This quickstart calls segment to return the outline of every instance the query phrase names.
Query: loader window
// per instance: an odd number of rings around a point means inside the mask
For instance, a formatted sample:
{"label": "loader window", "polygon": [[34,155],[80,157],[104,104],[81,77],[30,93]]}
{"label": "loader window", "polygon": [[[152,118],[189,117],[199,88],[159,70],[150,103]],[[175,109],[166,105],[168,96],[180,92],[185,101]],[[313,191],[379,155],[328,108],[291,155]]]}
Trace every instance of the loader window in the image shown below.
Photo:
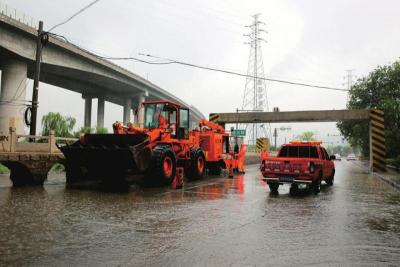
{"label": "loader window", "polygon": [[190,110],[181,108],[179,114],[179,126],[177,134],[177,138],[180,139],[189,139],[189,111]]}
{"label": "loader window", "polygon": [[167,112],[163,111],[164,105],[165,104],[147,104],[145,107],[145,127],[148,128],[157,128],[159,127],[159,123],[160,115],[164,116],[164,120],[165,119],[167,118],[165,113]]}
{"label": "loader window", "polygon": [[189,110],[187,109],[180,109],[180,127],[187,129],[189,129]]}

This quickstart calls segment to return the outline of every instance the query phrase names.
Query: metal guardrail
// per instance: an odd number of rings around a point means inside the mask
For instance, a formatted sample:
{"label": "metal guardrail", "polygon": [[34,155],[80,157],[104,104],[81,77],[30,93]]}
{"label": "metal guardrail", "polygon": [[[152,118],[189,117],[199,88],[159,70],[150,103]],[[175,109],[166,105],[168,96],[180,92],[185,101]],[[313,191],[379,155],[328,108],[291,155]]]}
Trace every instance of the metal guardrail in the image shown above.
{"label": "metal guardrail", "polygon": [[38,20],[35,19],[16,9],[11,7],[4,3],[0,2],[0,14],[4,15],[20,22],[26,25],[36,29],[38,28],[38,24],[39,24]]}
{"label": "metal guardrail", "polygon": [[398,172],[400,172],[400,168],[390,165],[386,165],[387,167],[388,168]]}

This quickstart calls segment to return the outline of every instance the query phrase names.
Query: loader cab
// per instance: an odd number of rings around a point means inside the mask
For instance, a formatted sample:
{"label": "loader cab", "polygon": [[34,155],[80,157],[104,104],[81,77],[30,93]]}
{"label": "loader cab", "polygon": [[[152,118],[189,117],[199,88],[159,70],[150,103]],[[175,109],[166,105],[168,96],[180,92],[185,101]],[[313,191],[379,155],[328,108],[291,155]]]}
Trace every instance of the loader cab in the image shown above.
{"label": "loader cab", "polygon": [[180,106],[168,101],[150,101],[143,103],[144,109],[144,122],[145,128],[152,129],[169,129],[172,138],[183,139],[189,139],[189,110],[186,108],[181,108]]}

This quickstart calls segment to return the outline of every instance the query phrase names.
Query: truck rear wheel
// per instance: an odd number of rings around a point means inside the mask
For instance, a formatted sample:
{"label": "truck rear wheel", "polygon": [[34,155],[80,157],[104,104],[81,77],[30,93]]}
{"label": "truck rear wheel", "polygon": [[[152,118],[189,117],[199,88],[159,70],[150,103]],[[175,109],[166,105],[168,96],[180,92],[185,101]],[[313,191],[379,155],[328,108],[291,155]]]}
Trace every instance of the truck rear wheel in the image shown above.
{"label": "truck rear wheel", "polygon": [[268,186],[269,184],[270,191],[275,193],[278,192],[279,184],[280,183],[269,183]]}
{"label": "truck rear wheel", "polygon": [[196,148],[190,150],[191,157],[189,165],[187,168],[186,173],[187,177],[191,180],[198,179],[202,179],[204,175],[206,166],[206,163],[204,153],[202,149],[200,148]]}
{"label": "truck rear wheel", "polygon": [[149,186],[162,186],[171,184],[172,181],[175,175],[176,169],[176,158],[175,154],[169,146],[158,146],[153,149],[153,155],[151,161],[151,163],[145,178],[142,185]]}
{"label": "truck rear wheel", "polygon": [[319,193],[320,193],[321,186],[322,174],[320,174],[319,178],[317,180],[313,181],[312,185],[311,183],[311,188],[314,194],[317,195]]}
{"label": "truck rear wheel", "polygon": [[290,195],[296,195],[299,191],[299,189],[298,184],[292,184],[290,188],[290,192],[289,190]]}
{"label": "truck rear wheel", "polygon": [[332,186],[334,183],[334,178],[335,170],[333,170],[331,176],[330,175],[328,179],[326,179],[326,183],[330,186]]}

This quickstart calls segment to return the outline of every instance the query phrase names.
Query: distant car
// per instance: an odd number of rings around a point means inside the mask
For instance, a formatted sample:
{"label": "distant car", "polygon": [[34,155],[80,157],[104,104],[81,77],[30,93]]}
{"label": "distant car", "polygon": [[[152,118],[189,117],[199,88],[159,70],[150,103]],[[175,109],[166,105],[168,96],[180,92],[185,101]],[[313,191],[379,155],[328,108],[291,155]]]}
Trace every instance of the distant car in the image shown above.
{"label": "distant car", "polygon": [[357,160],[357,156],[356,158],[355,154],[352,153],[347,156],[347,161],[356,160]]}
{"label": "distant car", "polygon": [[335,156],[335,160],[341,161],[341,155],[337,153],[338,154],[334,154]]}

